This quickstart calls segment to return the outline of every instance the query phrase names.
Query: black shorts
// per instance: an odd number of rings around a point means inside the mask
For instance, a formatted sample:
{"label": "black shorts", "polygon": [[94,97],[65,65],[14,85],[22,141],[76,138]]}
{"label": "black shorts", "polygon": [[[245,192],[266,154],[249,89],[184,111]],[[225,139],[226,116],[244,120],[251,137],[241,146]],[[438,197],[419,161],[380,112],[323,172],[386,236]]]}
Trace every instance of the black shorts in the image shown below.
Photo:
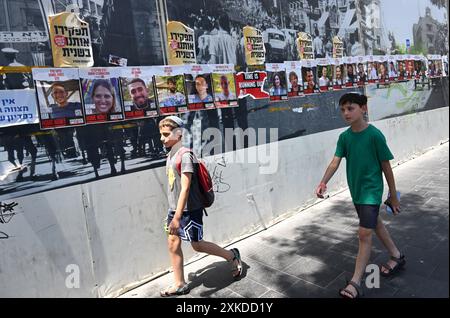
{"label": "black shorts", "polygon": [[[178,235],[183,241],[194,242],[202,241],[203,237],[203,223],[202,219],[203,215],[203,208],[191,211],[184,211],[181,218],[180,223],[180,227],[178,231]],[[167,228],[174,217],[175,211],[169,209],[167,220]]]}
{"label": "black shorts", "polygon": [[359,224],[362,227],[370,229],[375,229],[377,225],[378,218],[380,206],[380,205],[357,204],[356,205],[355,203],[355,207],[360,221]]}

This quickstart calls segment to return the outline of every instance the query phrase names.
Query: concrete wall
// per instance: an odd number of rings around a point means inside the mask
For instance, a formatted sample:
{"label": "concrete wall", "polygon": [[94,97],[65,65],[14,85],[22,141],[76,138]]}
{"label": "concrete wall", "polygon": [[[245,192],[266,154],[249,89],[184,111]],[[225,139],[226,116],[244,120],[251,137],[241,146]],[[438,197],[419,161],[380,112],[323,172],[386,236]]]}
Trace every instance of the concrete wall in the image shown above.
{"label": "concrete wall", "polygon": [[[115,296],[159,273],[166,271],[170,266],[165,243],[166,237],[162,227],[167,207],[165,189],[166,179],[164,167],[13,199],[18,203],[19,211],[0,228],[9,235],[9,239],[0,239],[0,297],[92,297]],[[345,129],[338,129],[269,144],[278,150],[278,170],[276,174],[261,174],[258,164],[233,163],[233,156],[242,156],[246,149],[212,158],[208,158],[210,169],[216,168],[216,180],[220,185],[216,203],[208,210],[209,216],[205,218],[205,239],[214,241],[224,245],[266,227],[315,202],[314,191],[334,153],[337,137]],[[449,138],[449,107],[437,109],[379,121],[372,123],[383,131],[395,156],[394,163],[403,161]],[[329,186],[329,192],[333,193],[346,187],[345,174],[345,164],[341,166]],[[70,264],[78,265],[80,275],[79,288],[67,288],[66,283],[74,282]],[[189,247],[185,253],[186,260],[195,255]],[[266,145],[256,147],[263,150]]]}

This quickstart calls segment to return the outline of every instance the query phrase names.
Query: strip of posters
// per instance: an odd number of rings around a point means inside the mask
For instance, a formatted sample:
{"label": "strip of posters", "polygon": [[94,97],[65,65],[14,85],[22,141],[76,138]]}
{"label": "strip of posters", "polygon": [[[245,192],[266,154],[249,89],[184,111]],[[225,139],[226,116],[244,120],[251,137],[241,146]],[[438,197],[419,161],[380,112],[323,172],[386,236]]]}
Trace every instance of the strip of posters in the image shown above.
{"label": "strip of posters", "polygon": [[214,101],[216,108],[222,108],[237,107],[238,105],[236,90],[235,76],[234,71],[234,64],[213,64],[210,65],[212,73],[212,82],[214,94]]}
{"label": "strip of posters", "polygon": [[142,67],[128,67],[120,68],[120,81],[123,100],[125,119],[134,119],[152,117],[158,116],[158,112],[156,102],[156,96],[153,81],[154,72],[153,71],[153,67],[144,66]]}
{"label": "strip of posters", "polygon": [[194,30],[188,27],[182,23],[177,21],[168,21],[167,24],[167,34],[168,62],[169,65],[196,64],[195,38],[194,34]]}
{"label": "strip of posters", "polygon": [[273,101],[280,101],[287,100],[288,96],[287,89],[286,74],[285,63],[266,63],[265,67],[267,72],[267,76],[264,87],[265,92],[269,92],[270,100]]}
{"label": "strip of posters", "polygon": [[82,68],[79,70],[79,74],[81,82],[83,102],[86,119],[86,123],[100,123],[117,121],[124,119],[122,100],[120,94],[119,82],[120,72],[118,68],[110,67],[100,68],[102,67],[96,67],[94,68]]}
{"label": "strip of posters", "polygon": [[158,66],[154,68],[154,77],[157,101],[161,115],[181,113],[188,111],[187,104],[187,100],[185,90],[185,78],[184,76],[185,66]]}
{"label": "strip of posters", "polygon": [[303,94],[303,85],[301,69],[301,62],[299,61],[286,61],[285,64],[286,72],[288,80],[288,96],[289,98],[302,96]]}
{"label": "strip of posters", "polygon": [[50,39],[52,48],[53,62],[55,67],[89,67],[94,65],[90,33],[89,24],[81,20],[75,13],[68,12],[64,12],[53,16],[49,16]]}
{"label": "strip of posters", "polygon": [[253,72],[240,72],[236,74],[236,85],[239,92],[238,98],[245,98],[247,95],[255,99],[262,99],[269,98],[269,94],[262,89],[267,76],[267,72],[258,71]]}
{"label": "strip of posters", "polygon": [[32,72],[36,90],[38,105],[38,109],[41,129],[48,129],[84,125],[85,121],[84,117],[80,91],[79,68],[34,68]]}
{"label": "strip of posters", "polygon": [[245,26],[243,29],[244,42],[245,52],[245,56],[247,65],[263,65],[265,62],[265,53],[264,40],[261,31],[256,28],[249,26]]}
{"label": "strip of posters", "polygon": [[187,93],[188,101],[188,111],[211,109],[215,107],[214,105],[213,90],[211,68],[207,65],[199,65],[196,64],[192,65],[185,65],[185,72],[184,76],[185,80],[185,89]]}

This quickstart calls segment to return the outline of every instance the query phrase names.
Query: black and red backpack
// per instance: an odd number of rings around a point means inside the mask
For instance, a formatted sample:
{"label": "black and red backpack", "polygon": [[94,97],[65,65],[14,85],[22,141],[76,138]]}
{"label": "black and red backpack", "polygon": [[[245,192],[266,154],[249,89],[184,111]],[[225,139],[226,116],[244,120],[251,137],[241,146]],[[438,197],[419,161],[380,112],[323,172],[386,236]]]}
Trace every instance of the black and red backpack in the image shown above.
{"label": "black and red backpack", "polygon": [[193,153],[192,149],[187,148],[183,147],[178,151],[176,159],[176,168],[179,175],[181,176],[181,170],[182,158],[184,154],[189,152],[193,154],[194,160],[194,165],[196,172],[199,184],[200,192],[202,196],[202,203],[204,208],[210,207],[213,204],[215,197],[213,189],[213,184],[212,179],[206,166],[204,162],[196,158],[195,154]]}

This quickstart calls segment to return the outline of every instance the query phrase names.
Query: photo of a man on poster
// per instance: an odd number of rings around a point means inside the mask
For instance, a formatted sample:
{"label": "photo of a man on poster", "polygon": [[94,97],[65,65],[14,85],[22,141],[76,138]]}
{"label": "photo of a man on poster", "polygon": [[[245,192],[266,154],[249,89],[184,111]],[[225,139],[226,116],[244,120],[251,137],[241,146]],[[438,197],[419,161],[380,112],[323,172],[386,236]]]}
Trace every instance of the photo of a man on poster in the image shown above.
{"label": "photo of a man on poster", "polygon": [[333,65],[333,89],[336,90],[342,89],[344,84],[343,77],[343,70],[344,66],[341,64],[339,65]]}
{"label": "photo of a man on poster", "polygon": [[125,82],[126,87],[130,97],[132,101],[132,104],[129,110],[132,111],[145,111],[143,112],[152,111],[156,111],[156,107],[155,98],[153,90],[153,86],[151,81],[147,84],[143,79],[139,78],[133,78]]}
{"label": "photo of a man on poster", "polygon": [[311,94],[319,92],[319,89],[317,84],[315,75],[316,67],[309,68],[305,67],[302,67],[302,73],[304,89],[303,90],[304,94]]}
{"label": "photo of a man on poster", "polygon": [[155,76],[155,80],[157,96],[159,106],[161,114],[175,113],[188,111],[186,106],[187,100],[185,95],[184,86],[185,82],[184,75],[175,75],[171,76]]}
{"label": "photo of a man on poster", "polygon": [[216,103],[216,107],[227,106],[232,104],[234,105],[238,103],[231,103],[237,100],[235,83],[233,73],[224,74],[212,73],[212,77],[214,85],[214,99]]}
{"label": "photo of a man on poster", "polygon": [[318,65],[317,68],[317,72],[318,72],[317,76],[319,79],[319,85],[320,91],[328,91],[331,85],[331,75],[332,71],[330,65]]}
{"label": "photo of a man on poster", "polygon": [[209,108],[214,108],[213,100],[214,101],[212,93],[211,74],[185,74],[185,81],[186,89],[188,96],[188,110],[197,110]]}
{"label": "photo of a man on poster", "polygon": [[345,84],[347,87],[354,86],[356,83],[357,85],[356,65],[354,64],[345,64]]}
{"label": "photo of a man on poster", "polygon": [[50,109],[49,116],[50,119],[70,118],[77,117],[82,115],[81,104],[77,96],[77,94],[79,98],[79,91],[74,91],[70,97],[68,92],[65,87],[75,87],[78,85],[78,81],[70,80],[72,81],[60,82],[56,82],[50,85],[50,95],[54,102],[50,104],[48,108]]}

